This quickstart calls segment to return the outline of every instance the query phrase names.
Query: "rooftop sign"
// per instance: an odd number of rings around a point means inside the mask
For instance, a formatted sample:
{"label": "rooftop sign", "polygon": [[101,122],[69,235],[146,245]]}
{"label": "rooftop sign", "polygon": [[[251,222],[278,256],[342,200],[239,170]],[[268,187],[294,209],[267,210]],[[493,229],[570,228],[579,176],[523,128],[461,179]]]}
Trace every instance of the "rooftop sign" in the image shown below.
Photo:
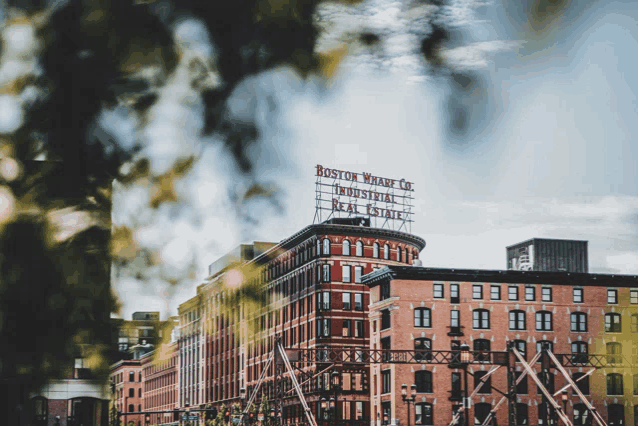
{"label": "rooftop sign", "polygon": [[374,227],[411,231],[412,216],[413,184],[404,178],[394,179],[378,176],[371,173],[347,171],[316,165],[316,202],[315,223],[320,223],[335,217],[345,217],[366,216],[370,218]]}

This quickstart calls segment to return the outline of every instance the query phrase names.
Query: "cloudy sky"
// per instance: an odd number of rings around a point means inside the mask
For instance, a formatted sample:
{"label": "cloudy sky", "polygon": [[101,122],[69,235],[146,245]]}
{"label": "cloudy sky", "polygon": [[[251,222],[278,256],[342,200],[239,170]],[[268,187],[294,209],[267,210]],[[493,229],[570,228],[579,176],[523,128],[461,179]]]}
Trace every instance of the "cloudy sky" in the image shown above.
{"label": "cloudy sky", "polygon": [[[415,183],[415,214],[412,232],[427,241],[421,256],[424,266],[490,269],[505,269],[505,246],[536,237],[589,240],[590,273],[638,274],[638,144],[631,136],[638,134],[637,80],[631,77],[638,66],[638,4],[630,1],[602,2],[570,12],[553,30],[553,40],[545,45],[526,40],[512,16],[515,12],[494,3],[453,1],[449,13],[459,24],[450,47],[443,52],[454,72],[469,73],[477,79],[469,92],[459,92],[447,77],[426,74],[418,56],[418,34],[408,23],[421,18],[424,11],[406,7],[403,2],[369,0],[352,10],[329,4],[322,12],[331,29],[320,45],[325,51],[342,45],[352,27],[382,31],[381,43],[372,49],[349,44],[348,55],[327,88],[311,80],[302,81],[286,68],[244,82],[230,102],[237,116],[257,120],[262,142],[251,151],[260,181],[277,185],[281,190],[278,200],[283,209],[261,200],[245,206],[249,221],[241,220],[227,201],[226,187],[248,186],[251,182],[231,180],[227,155],[213,144],[203,150],[199,167],[184,185],[183,193],[197,208],[198,229],[192,228],[192,214],[171,222],[170,245],[151,231],[141,237],[166,246],[162,253],[176,265],[196,258],[197,278],[174,293],[159,285],[145,287],[130,277],[119,278],[115,284],[124,303],[123,317],[137,310],[161,310],[163,315],[176,313],[176,306],[194,295],[196,285],[204,279],[207,265],[240,243],[281,240],[314,221],[314,173],[316,164],[395,178],[405,178]],[[460,106],[471,113],[469,130],[463,136],[449,129],[448,111]],[[119,202],[129,202],[136,197],[126,193]],[[115,222],[127,219],[114,213]]]}

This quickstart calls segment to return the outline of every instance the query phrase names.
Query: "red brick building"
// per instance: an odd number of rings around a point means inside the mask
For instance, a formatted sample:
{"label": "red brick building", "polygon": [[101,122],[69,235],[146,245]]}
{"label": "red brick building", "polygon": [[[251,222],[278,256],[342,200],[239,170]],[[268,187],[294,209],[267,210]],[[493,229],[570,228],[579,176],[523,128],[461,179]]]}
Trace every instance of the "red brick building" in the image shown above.
{"label": "red brick building", "polygon": [[[410,364],[380,364],[372,366],[371,409],[378,424],[444,425],[450,423],[454,410],[459,409],[464,391],[464,370],[428,362],[428,351],[458,350],[460,344],[468,344],[472,350],[506,351],[508,342],[513,342],[529,361],[543,344],[548,344],[556,354],[588,353],[606,354],[607,364],[578,385],[610,425],[638,424],[638,375],[635,369],[622,367],[638,362],[638,276],[628,276],[559,272],[466,270],[392,266],[367,275],[362,281],[370,288],[371,349],[421,350],[421,362]],[[533,380],[529,377],[517,387],[517,425],[547,425],[541,396]],[[469,411],[469,424],[480,424],[502,395],[487,386],[482,386]],[[591,424],[592,416],[571,391],[566,395],[567,413],[576,425]],[[411,408],[411,419],[407,418],[407,407],[400,396],[402,384],[417,386],[415,406]],[[468,369],[470,393],[490,366],[471,364]],[[492,375],[490,386],[507,393],[507,378],[504,371]],[[567,383],[560,374],[549,379],[551,390],[560,389]],[[497,424],[508,424],[506,405],[497,412]],[[573,379],[580,378],[589,368],[568,368]],[[517,374],[523,369],[517,362]]]}
{"label": "red brick building", "polygon": [[[386,265],[411,265],[426,244],[421,238],[402,232],[356,225],[326,223],[309,226],[264,252],[223,267],[198,288],[201,309],[191,305],[180,307],[180,324],[193,325],[201,317],[201,355],[203,359],[200,394],[188,397],[203,407],[210,402],[217,408],[240,402],[241,389],[245,388],[249,396],[258,380],[270,353],[276,335],[280,336],[285,347],[295,348],[340,347],[355,349],[369,347],[368,306],[370,302],[368,287],[361,282],[362,276]],[[357,420],[370,425],[369,369],[353,371],[337,367],[344,388],[339,394],[336,408],[340,418],[350,422]],[[328,371],[303,384],[305,395],[316,417],[327,421],[327,411],[320,408],[320,400],[331,396]],[[240,282],[247,282],[265,290],[264,296],[270,302],[264,307],[247,304],[230,306],[226,298],[232,297],[234,288]],[[285,424],[304,420],[299,402],[293,393],[287,391],[280,414]],[[270,399],[274,397],[272,366],[260,393]],[[314,375],[325,369],[327,364],[318,362],[302,366],[302,375]],[[180,361],[180,368],[192,368],[197,361],[197,348],[192,348],[194,357]],[[197,333],[189,328],[188,337]],[[199,337],[189,337],[194,343]],[[201,370],[195,369],[193,377]]]}
{"label": "red brick building", "polygon": [[[143,356],[141,360],[142,378],[143,411],[169,411],[178,407],[178,377],[177,373],[178,357],[177,342],[172,343],[160,346],[157,350]],[[175,419],[171,412],[162,414],[150,414],[150,424],[155,425],[160,425],[171,424]]]}
{"label": "red brick building", "polygon": [[[144,395],[142,387],[143,376],[141,362],[140,360],[123,360],[116,363],[111,366],[110,380],[114,385],[115,394],[113,400],[117,411],[123,413],[134,413],[143,411],[142,407],[142,403]],[[128,414],[120,418],[123,425],[140,426],[144,424],[144,416],[140,414]]]}

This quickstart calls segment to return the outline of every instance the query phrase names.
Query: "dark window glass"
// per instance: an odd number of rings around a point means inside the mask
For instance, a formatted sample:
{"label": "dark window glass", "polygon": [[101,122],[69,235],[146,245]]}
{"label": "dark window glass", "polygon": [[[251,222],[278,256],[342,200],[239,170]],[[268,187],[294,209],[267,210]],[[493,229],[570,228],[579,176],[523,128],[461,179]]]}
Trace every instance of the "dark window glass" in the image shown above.
{"label": "dark window glass", "polygon": [[433,391],[432,376],[432,372],[424,370],[417,370],[415,373],[415,382],[417,389],[417,393],[432,393]]}
{"label": "dark window glass", "polygon": [[624,394],[623,379],[622,374],[616,373],[611,373],[606,375],[607,383],[607,396],[620,396]]}
{"label": "dark window glass", "polygon": [[414,338],[415,360],[419,362],[425,361],[423,362],[432,361],[432,343],[431,339],[425,338]]}
{"label": "dark window glass", "polygon": [[579,341],[571,343],[571,348],[573,356],[572,361],[575,364],[584,364],[588,362],[588,346],[586,342]]}
{"label": "dark window glass", "polygon": [[[585,395],[590,395],[589,377],[586,373],[574,372],[572,375],[572,379],[576,384],[581,393]],[[574,392],[575,396],[577,394]]]}
{"label": "dark window glass", "polygon": [[491,377],[486,378],[483,384],[480,382],[487,373],[486,371],[476,371],[474,374],[474,388],[477,389],[480,385],[480,389],[476,393],[483,394],[491,394]]}
{"label": "dark window glass", "polygon": [[592,425],[593,419],[590,412],[584,404],[574,404],[573,411],[573,420],[574,426],[579,426]]}
{"label": "dark window glass", "polygon": [[612,333],[618,333],[622,332],[621,314],[615,313],[606,313],[605,316],[605,331]]}
{"label": "dark window glass", "polygon": [[473,342],[474,360],[477,362],[487,362],[490,360],[490,356],[489,351],[490,353],[491,344],[490,340],[486,339],[475,339]]}
{"label": "dark window glass", "polygon": [[488,403],[477,403],[474,407],[474,425],[482,425],[486,419],[492,409],[492,405]]}
{"label": "dark window glass", "polygon": [[490,329],[490,324],[489,311],[484,309],[478,309],[473,311],[473,329]]}
{"label": "dark window glass", "polygon": [[509,311],[509,326],[510,330],[526,330],[526,315],[525,311],[519,310]]}
{"label": "dark window glass", "polygon": [[618,290],[608,289],[607,293],[608,295],[608,304],[617,304],[618,302]]}
{"label": "dark window glass", "polygon": [[414,308],[414,327],[424,327],[428,328],[431,327],[431,310],[427,308]]}
{"label": "dark window glass", "polygon": [[516,406],[516,426],[525,426],[529,425],[528,409],[528,405],[524,403],[517,403]]}
{"label": "dark window glass", "polygon": [[626,426],[625,420],[624,409],[624,405],[620,404],[610,404],[608,407],[608,426]]}
{"label": "dark window glass", "polygon": [[540,311],[536,313],[536,331],[553,331],[552,317],[552,313],[548,311]]}
{"label": "dark window glass", "polygon": [[528,379],[527,375],[524,376],[518,381],[522,374],[522,372],[515,372],[515,377],[518,382],[516,386],[516,392],[517,394],[526,395],[528,394]]}
{"label": "dark window glass", "polygon": [[[527,360],[527,345],[526,341],[522,340],[515,340],[514,343],[515,348],[516,348],[525,360]],[[519,362],[518,359],[517,357],[517,362]]]}
{"label": "dark window glass", "polygon": [[570,315],[571,319],[571,332],[587,332],[587,314],[582,312],[575,312]]}
{"label": "dark window glass", "polygon": [[391,370],[385,370],[381,372],[382,380],[382,393],[390,393],[391,391]]}
{"label": "dark window glass", "polygon": [[606,344],[607,363],[612,364],[622,364],[622,344],[617,342],[610,342]]}
{"label": "dark window glass", "polygon": [[389,309],[385,309],[381,311],[382,316],[381,321],[381,330],[383,330],[387,329],[391,327],[391,317]]}
{"label": "dark window glass", "polygon": [[433,415],[433,405],[430,403],[416,403],[415,406],[415,425],[434,426]]}

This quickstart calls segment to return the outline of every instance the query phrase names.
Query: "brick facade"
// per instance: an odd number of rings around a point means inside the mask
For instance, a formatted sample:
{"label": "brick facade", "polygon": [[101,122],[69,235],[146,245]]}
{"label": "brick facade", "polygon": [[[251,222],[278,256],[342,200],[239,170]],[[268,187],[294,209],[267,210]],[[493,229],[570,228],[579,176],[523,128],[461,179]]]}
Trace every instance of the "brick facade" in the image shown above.
{"label": "brick facade", "polygon": [[[142,379],[143,381],[142,372],[141,361],[137,360],[123,360],[111,365],[110,379],[115,383],[115,406],[117,411],[123,413],[131,413],[143,411],[142,406],[143,398]],[[144,419],[142,414],[129,414],[120,417],[123,425],[139,426],[144,424]]]}
{"label": "brick facade", "polygon": [[[638,407],[638,388],[634,388],[633,370],[621,368],[621,361],[636,362],[637,346],[633,341],[638,332],[638,277],[585,274],[506,271],[474,271],[393,267],[367,276],[364,280],[371,288],[370,318],[372,331],[371,348],[381,348],[384,341],[388,349],[416,350],[428,347],[432,350],[451,350],[466,342],[472,349],[488,347],[490,351],[506,351],[508,342],[516,341],[525,348],[528,360],[536,354],[539,342],[551,342],[554,353],[567,354],[582,350],[599,354],[612,354],[613,364],[594,373],[589,380],[590,397],[599,412],[611,425],[634,424],[634,407]],[[460,377],[459,390],[463,389],[464,370],[427,362],[426,357],[422,362],[411,364],[382,364],[373,366],[372,400],[379,423],[384,423],[383,408],[389,409],[387,423],[407,425],[407,407],[401,397],[401,386],[421,381],[416,398],[420,415],[411,407],[411,424],[450,424],[454,405],[460,404],[459,394],[453,395],[452,375]],[[539,414],[541,398],[533,379],[528,379],[526,390],[520,389],[517,402],[528,407],[527,425],[543,424]],[[487,390],[474,399],[470,415],[470,425],[481,416],[480,410],[489,411],[501,398],[499,392]],[[491,386],[507,393],[507,378],[504,368],[491,377]],[[492,366],[472,364],[468,369],[469,392],[474,389],[474,375],[487,370]],[[569,391],[567,415],[578,420],[578,398]],[[607,374],[621,374],[623,386],[610,387]],[[506,404],[497,413],[498,424],[508,424]],[[554,387],[557,391],[567,383],[559,373],[554,379]],[[613,330],[609,318],[618,314],[620,327]],[[423,404],[435,406],[432,422],[423,413],[430,409]],[[587,372],[589,367],[569,368],[571,374]],[[389,374],[389,382],[384,390],[384,374]],[[452,286],[459,286],[457,295]],[[423,383],[424,377],[433,384]],[[522,371],[519,362],[515,370]]]}

